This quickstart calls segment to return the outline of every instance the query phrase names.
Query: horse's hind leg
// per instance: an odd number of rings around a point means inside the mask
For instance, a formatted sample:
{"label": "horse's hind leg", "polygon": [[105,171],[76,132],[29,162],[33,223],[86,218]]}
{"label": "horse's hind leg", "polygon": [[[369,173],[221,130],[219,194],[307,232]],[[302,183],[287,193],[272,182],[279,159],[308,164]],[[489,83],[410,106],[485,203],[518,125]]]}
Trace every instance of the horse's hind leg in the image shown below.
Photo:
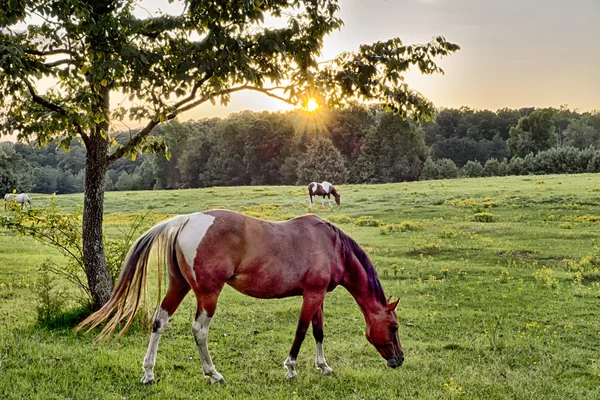
{"label": "horse's hind leg", "polygon": [[315,339],[316,343],[316,358],[315,363],[317,368],[320,369],[323,374],[328,374],[334,372],[328,365],[325,359],[323,351],[323,340],[324,336],[323,325],[323,304],[322,302],[314,316],[312,320],[313,335]]}
{"label": "horse's hind leg", "polygon": [[184,279],[175,277],[171,275],[169,287],[167,293],[160,306],[156,311],[153,318],[152,331],[148,347],[147,352],[144,358],[143,365],[144,376],[141,378],[141,382],[146,384],[154,382],[154,374],[153,370],[155,365],[156,356],[161,335],[168,323],[169,319],[176,310],[185,296],[189,292],[190,287]]}
{"label": "horse's hind leg", "polygon": [[297,376],[295,368],[297,356],[309,326],[315,314],[323,302],[325,293],[304,293],[303,302],[297,327],[295,338],[292,347],[288,356],[284,362],[284,366],[287,370],[286,379],[291,379]]}
{"label": "horse's hind leg", "polygon": [[209,290],[196,291],[196,295],[198,303],[196,318],[192,326],[192,331],[202,363],[203,371],[204,375],[210,379],[211,383],[221,382],[225,382],[223,377],[215,368],[208,349],[208,333],[211,320],[214,315],[218,298],[224,283],[219,285],[215,285]]}

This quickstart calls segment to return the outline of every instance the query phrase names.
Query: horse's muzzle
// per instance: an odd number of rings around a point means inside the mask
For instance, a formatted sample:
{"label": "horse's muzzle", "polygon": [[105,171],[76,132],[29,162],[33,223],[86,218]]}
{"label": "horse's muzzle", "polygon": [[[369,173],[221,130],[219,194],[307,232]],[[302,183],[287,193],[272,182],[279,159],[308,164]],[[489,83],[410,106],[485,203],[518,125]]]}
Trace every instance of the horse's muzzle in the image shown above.
{"label": "horse's muzzle", "polygon": [[398,357],[394,357],[387,360],[387,366],[393,368],[394,368],[398,367],[402,365],[404,361],[404,355],[402,355]]}

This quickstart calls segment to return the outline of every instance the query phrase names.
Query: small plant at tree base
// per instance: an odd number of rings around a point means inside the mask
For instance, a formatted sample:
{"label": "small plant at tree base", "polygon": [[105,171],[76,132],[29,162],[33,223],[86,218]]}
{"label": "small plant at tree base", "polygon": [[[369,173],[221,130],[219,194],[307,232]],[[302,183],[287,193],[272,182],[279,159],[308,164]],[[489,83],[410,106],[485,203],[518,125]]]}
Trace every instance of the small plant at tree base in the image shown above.
{"label": "small plant at tree base", "polygon": [[62,315],[66,301],[65,293],[57,288],[55,274],[52,273],[52,267],[51,262],[47,260],[39,267],[39,276],[37,281],[33,286],[33,291],[37,296],[36,300],[37,302],[36,307],[37,319],[40,324],[46,326],[57,319]]}
{"label": "small plant at tree base", "polygon": [[[48,207],[23,210],[19,207],[14,207],[9,215],[0,216],[0,227],[14,231],[24,236],[29,236],[56,249],[65,257],[66,261],[60,264],[48,260],[42,265],[45,272],[64,278],[86,294],[84,303],[92,301],[91,292],[85,277],[85,267],[83,261],[82,228],[82,212],[81,207],[68,213],[64,213],[60,211],[54,197],[51,197]],[[118,237],[109,239],[104,238],[104,242],[107,253],[106,266],[114,282],[122,267],[123,260],[136,237],[147,214],[136,216],[128,231]]]}

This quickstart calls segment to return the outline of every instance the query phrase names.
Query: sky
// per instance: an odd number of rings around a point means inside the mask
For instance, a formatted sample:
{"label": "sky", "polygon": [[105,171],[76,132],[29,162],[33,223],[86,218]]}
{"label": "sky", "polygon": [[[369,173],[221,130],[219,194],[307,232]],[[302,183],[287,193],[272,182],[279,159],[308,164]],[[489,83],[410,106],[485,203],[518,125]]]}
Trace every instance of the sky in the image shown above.
{"label": "sky", "polygon": [[[438,107],[457,108],[463,106],[479,109],[561,106],[565,104],[581,111],[600,110],[600,0],[340,0],[340,15],[345,24],[343,28],[326,38],[322,58],[329,59],[343,51],[356,50],[360,44],[399,37],[407,44],[424,43],[439,35],[461,46],[461,51],[438,61],[445,71],[445,75],[421,76],[417,70],[406,75],[409,85],[427,97]],[[233,95],[230,104],[226,107],[205,104],[182,115],[182,120],[225,115],[242,110],[286,110],[291,106],[258,93],[239,92]],[[142,0],[143,9],[135,10],[139,17],[147,16],[158,9],[171,13],[177,13],[179,7],[164,0]]]}
{"label": "sky", "polygon": [[[482,109],[559,106],[566,104],[571,108],[587,111],[600,109],[600,0],[340,0],[340,15],[345,24],[342,29],[326,38],[323,53],[323,59],[329,59],[343,51],[354,50],[362,43],[369,43],[399,36],[405,44],[424,43],[439,35],[461,46],[460,51],[439,61],[446,75],[421,76],[417,71],[407,73],[407,82],[440,107],[468,107]],[[237,93],[227,108],[207,105],[189,113],[187,117],[220,116],[245,109],[260,110],[286,109],[284,104],[257,93]]]}

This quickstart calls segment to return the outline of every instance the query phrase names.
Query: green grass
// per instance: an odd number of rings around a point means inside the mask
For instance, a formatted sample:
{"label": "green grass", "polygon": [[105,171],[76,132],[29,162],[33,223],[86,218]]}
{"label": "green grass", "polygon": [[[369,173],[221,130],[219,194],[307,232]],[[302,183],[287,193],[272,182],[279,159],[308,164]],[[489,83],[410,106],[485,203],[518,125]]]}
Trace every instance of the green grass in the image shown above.
{"label": "green grass", "polygon": [[[318,206],[310,210],[302,187],[242,187],[171,191],[106,193],[106,230],[113,235],[138,213],[151,212],[152,223],[177,213],[188,213],[211,208],[228,208],[269,219],[286,219],[309,212],[332,219],[366,249],[376,265],[386,293],[399,298],[400,337],[406,353],[405,365],[392,371],[363,337],[364,319],[350,295],[341,287],[325,297],[325,356],[336,374],[322,377],[314,367],[314,340],[308,335],[299,355],[297,380],[285,382],[282,364],[292,343],[301,299],[257,300],[225,288],[211,326],[209,345],[215,365],[229,385],[211,385],[205,381],[190,330],[195,310],[193,296],[187,297],[162,336],[155,371],[158,383],[148,386],[140,385],[141,363],[147,347],[148,333],[136,328],[119,341],[95,344],[91,333],[75,335],[69,326],[49,330],[36,325],[36,300],[31,288],[36,279],[36,266],[49,256],[60,262],[60,257],[46,247],[8,232],[0,232],[0,399],[67,399],[299,398],[314,399],[471,398],[600,399],[600,249],[600,175],[486,178],[379,185],[341,185],[342,206],[334,208]],[[365,215],[389,225],[411,221],[420,229],[380,233],[380,227],[356,226],[355,220]],[[65,211],[81,204],[82,195],[56,197]],[[492,222],[477,222],[476,213],[493,213]],[[36,207],[47,203],[48,196],[33,196]]]}

